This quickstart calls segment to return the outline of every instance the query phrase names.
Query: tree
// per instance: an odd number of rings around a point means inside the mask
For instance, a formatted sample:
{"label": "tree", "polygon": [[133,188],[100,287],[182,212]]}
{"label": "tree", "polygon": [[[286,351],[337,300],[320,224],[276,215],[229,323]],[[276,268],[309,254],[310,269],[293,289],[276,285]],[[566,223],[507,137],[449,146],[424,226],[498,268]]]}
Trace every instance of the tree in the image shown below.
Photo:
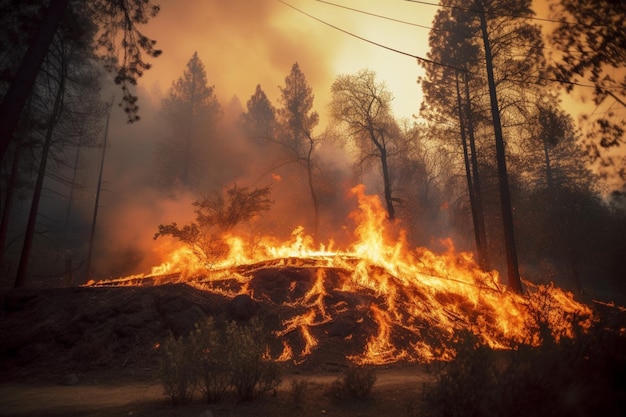
{"label": "tree", "polygon": [[269,187],[258,188],[250,190],[246,187],[241,188],[234,184],[222,194],[216,193],[193,203],[196,208],[196,221],[181,228],[175,222],[168,225],[159,225],[154,238],[169,235],[188,245],[193,252],[205,265],[210,266],[228,254],[228,246],[224,239],[226,234],[238,226],[247,223],[262,212],[269,210],[272,202],[269,198],[271,191]]}
{"label": "tree", "polygon": [[[599,106],[610,99],[617,107],[609,105],[607,112],[594,112],[587,116],[592,122],[592,129],[588,132],[589,144],[589,151],[592,157],[602,159],[605,164],[614,165],[611,159],[602,155],[601,148],[617,147],[625,143],[626,123],[625,115],[626,109],[626,75],[622,70],[626,64],[626,31],[623,26],[626,15],[626,5],[625,1],[561,0],[550,5],[555,17],[560,22],[550,35],[550,41],[560,52],[555,58],[553,70],[557,79],[563,83],[567,92],[573,91],[577,85],[590,83],[594,86],[592,94],[594,103]],[[626,170],[615,166],[622,180],[626,180]]]}
{"label": "tree", "polygon": [[276,133],[276,110],[259,84],[257,85],[254,93],[247,102],[247,110],[241,116],[241,125],[244,132],[247,136],[255,140],[261,141],[274,140]]}
{"label": "tree", "polygon": [[[133,95],[129,87],[133,86],[144,71],[150,68],[150,64],[144,60],[143,53],[156,58],[162,52],[155,48],[155,41],[147,37],[138,29],[137,25],[146,23],[159,12],[159,7],[146,0],[113,1],[109,0],[93,0],[89,2],[73,2],[69,0],[51,0],[43,12],[39,25],[18,68],[13,74],[13,78],[0,106],[0,160],[3,159],[14,134],[24,107],[33,87],[36,77],[60,25],[64,22],[70,21],[75,16],[86,16],[98,25],[101,29],[93,49],[102,50],[107,69],[116,72],[115,82],[122,86],[124,108],[129,117],[129,121],[137,121],[137,97]],[[77,31],[74,35],[78,38],[84,38],[90,34]],[[118,46],[117,37],[122,31],[122,39]],[[91,44],[94,39],[87,39]]]}
{"label": "tree", "polygon": [[308,187],[314,214],[314,224],[313,237],[317,236],[319,225],[319,213],[318,200],[314,183],[314,167],[313,155],[317,142],[313,135],[313,130],[319,122],[319,114],[312,110],[314,98],[311,87],[307,83],[306,79],[297,62],[292,67],[290,74],[286,77],[284,87],[279,87],[281,92],[280,103],[282,107],[278,108],[276,116],[279,124],[279,130],[276,141],[287,154],[288,159],[302,165],[306,171]]}
{"label": "tree", "polygon": [[[538,26],[531,24],[528,19],[533,13],[528,0],[477,0],[469,4],[454,0],[446,0],[436,16],[433,30],[430,35],[431,51],[429,55],[433,62],[426,64],[430,79],[426,91],[431,103],[427,110],[433,111],[441,119],[457,119],[465,125],[459,130],[466,132],[471,153],[467,153],[467,144],[463,147],[467,163],[472,165],[472,169],[466,169],[470,197],[481,197],[482,193],[472,189],[483,181],[484,175],[479,178],[476,169],[480,160],[488,166],[495,160],[497,174],[501,224],[510,287],[518,292],[521,288],[518,269],[507,158],[514,160],[525,158],[518,145],[523,141],[524,127],[530,124],[542,92],[537,85],[545,76],[546,70],[541,33]],[[493,145],[487,147],[485,141],[480,147],[472,138],[479,123],[486,126],[488,122],[495,141],[495,154],[490,155]],[[461,88],[455,88],[459,75],[463,73],[464,95]],[[476,150],[483,153],[480,159],[476,156]],[[457,103],[452,103],[453,97],[457,97]],[[457,109],[457,114],[451,114],[453,109]]]}
{"label": "tree", "polygon": [[196,51],[187,64],[182,76],[173,83],[168,95],[162,102],[162,113],[170,131],[160,142],[155,156],[162,185],[169,191],[173,191],[179,186],[194,190],[201,190],[206,176],[211,140],[215,139],[218,119],[220,115],[220,106],[214,93],[214,86],[208,86],[204,65],[198,56]]}
{"label": "tree", "polygon": [[337,122],[345,126],[350,137],[355,144],[360,153],[360,164],[373,158],[379,160],[382,173],[384,198],[389,220],[394,220],[396,216],[392,188],[391,170],[389,164],[389,159],[394,151],[395,141],[398,137],[398,127],[391,114],[390,104],[393,97],[384,84],[377,81],[373,71],[365,69],[353,75],[339,75],[331,86],[332,98],[330,108],[331,117]]}
{"label": "tree", "polygon": [[[14,286],[19,287],[25,285],[31,251],[34,241],[39,205],[45,178],[51,179],[58,183],[66,182],[61,172],[66,165],[64,151],[73,147],[81,140],[84,144],[93,143],[93,138],[77,134],[78,127],[85,128],[90,124],[95,125],[99,116],[99,95],[101,72],[96,69],[96,61],[92,50],[87,43],[74,36],[74,32],[79,30],[86,34],[95,32],[96,28],[90,20],[77,18],[69,25],[62,25],[57,32],[35,84],[25,116],[33,122],[20,130],[20,142],[15,144],[13,151],[15,156],[12,171],[16,172],[26,162],[32,165],[32,169],[37,172],[21,255]],[[3,211],[2,240],[4,242],[8,219],[16,184],[12,175],[7,184]],[[33,161],[26,161],[24,157],[30,155]]]}

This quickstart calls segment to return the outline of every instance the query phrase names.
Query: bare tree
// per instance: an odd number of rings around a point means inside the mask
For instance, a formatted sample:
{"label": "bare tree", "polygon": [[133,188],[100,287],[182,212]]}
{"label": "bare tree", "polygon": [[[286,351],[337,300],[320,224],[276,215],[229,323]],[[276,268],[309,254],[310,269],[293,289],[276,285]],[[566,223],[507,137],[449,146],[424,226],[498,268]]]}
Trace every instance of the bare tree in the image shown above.
{"label": "bare tree", "polygon": [[399,136],[397,124],[391,113],[390,103],[393,97],[384,84],[377,81],[373,71],[365,69],[353,75],[341,75],[337,77],[332,86],[331,117],[346,128],[350,138],[354,143],[360,154],[360,164],[373,158],[379,160],[383,180],[384,198],[389,219],[394,220],[396,216],[392,191],[392,179],[389,159],[395,150],[395,143]]}

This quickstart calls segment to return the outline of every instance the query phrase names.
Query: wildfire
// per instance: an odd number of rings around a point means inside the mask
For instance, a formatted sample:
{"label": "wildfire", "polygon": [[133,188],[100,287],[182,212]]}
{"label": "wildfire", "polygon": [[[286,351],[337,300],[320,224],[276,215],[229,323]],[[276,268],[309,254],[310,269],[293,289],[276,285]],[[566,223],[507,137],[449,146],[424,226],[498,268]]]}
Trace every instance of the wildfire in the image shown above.
{"label": "wildfire", "polygon": [[[289,241],[280,243],[269,237],[258,238],[253,244],[235,234],[222,237],[229,248],[228,253],[208,270],[186,246],[171,247],[165,262],[153,268],[150,275],[128,277],[117,282],[131,285],[148,278],[163,282],[173,275],[194,284],[232,296],[246,292],[253,298],[260,296],[253,288],[253,277],[263,269],[274,268],[307,270],[308,282],[293,280],[285,285],[283,299],[266,297],[281,306],[293,308],[296,313],[282,320],[282,328],[273,333],[282,342],[282,350],[277,360],[301,362],[319,347],[319,337],[334,332],[345,340],[354,341],[354,329],[364,326],[372,330],[359,351],[347,357],[357,363],[380,364],[403,360],[427,362],[436,359],[450,359],[455,355],[451,343],[457,331],[471,331],[483,342],[494,348],[509,348],[520,342],[540,344],[538,321],[547,324],[556,337],[572,337],[575,324],[585,328],[591,324],[592,314],[588,307],[575,301],[571,294],[553,286],[537,286],[526,282],[527,294],[521,295],[508,291],[495,271],[481,271],[469,253],[457,252],[451,240],[445,242],[447,250],[441,255],[424,248],[410,249],[402,230],[393,237],[387,226],[386,213],[377,197],[365,195],[364,186],[357,186],[351,192],[358,202],[358,209],[350,216],[356,223],[354,243],[344,249],[335,249],[333,242],[315,247],[313,239],[305,234],[302,226],[295,229]],[[350,306],[356,310],[345,329],[329,330],[336,317],[346,314]],[[219,288],[219,281],[235,278],[239,286],[228,291]],[[287,340],[297,338],[302,348],[295,349]],[[357,295],[367,302],[358,301]]]}

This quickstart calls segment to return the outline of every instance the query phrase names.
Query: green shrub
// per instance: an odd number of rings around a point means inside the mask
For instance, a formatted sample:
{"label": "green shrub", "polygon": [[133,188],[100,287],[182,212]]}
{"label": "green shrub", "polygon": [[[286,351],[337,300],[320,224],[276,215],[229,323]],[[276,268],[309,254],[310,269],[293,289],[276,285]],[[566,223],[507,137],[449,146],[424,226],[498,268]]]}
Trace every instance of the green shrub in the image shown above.
{"label": "green shrub", "polygon": [[226,339],[228,347],[228,363],[231,374],[231,383],[241,401],[247,401],[252,399],[260,393],[275,390],[281,382],[281,375],[279,365],[270,359],[263,327],[258,320],[253,319],[248,325],[239,325],[233,321],[226,327]]}
{"label": "green shrub", "polygon": [[160,378],[165,391],[175,405],[190,401],[198,385],[206,401],[210,403],[219,402],[229,390],[234,391],[240,400],[244,401],[253,399],[260,393],[276,389],[281,381],[281,371],[279,365],[270,358],[262,326],[258,320],[253,320],[248,324],[228,323],[223,330],[217,328],[211,317],[204,322],[196,324],[195,329],[188,337],[175,338],[170,334],[161,347]]}
{"label": "green shrub", "polygon": [[197,356],[197,361],[198,381],[199,387],[207,403],[215,403],[221,401],[230,386],[231,380],[231,372],[227,361],[229,347],[227,343],[223,343],[223,333],[216,328],[213,318],[208,318],[206,322],[196,324],[195,329],[190,338],[190,341],[193,345],[193,350]]}
{"label": "green shrub", "polygon": [[194,346],[182,337],[176,338],[170,333],[168,337],[161,345],[161,352],[159,372],[160,379],[166,393],[174,405],[185,403],[191,400],[195,391],[197,376],[197,361]]}
{"label": "green shrub", "polygon": [[373,368],[367,368],[352,366],[346,370],[343,376],[334,381],[328,389],[328,394],[334,399],[339,401],[352,400],[364,400],[369,398],[373,387],[376,381],[376,375]]}

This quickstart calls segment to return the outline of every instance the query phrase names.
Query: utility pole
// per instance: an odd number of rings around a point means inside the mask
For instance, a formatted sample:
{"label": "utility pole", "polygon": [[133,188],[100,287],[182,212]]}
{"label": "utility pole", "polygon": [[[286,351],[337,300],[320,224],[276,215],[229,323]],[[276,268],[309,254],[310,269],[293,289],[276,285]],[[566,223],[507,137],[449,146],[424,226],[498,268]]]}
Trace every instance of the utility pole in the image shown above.
{"label": "utility pole", "polygon": [[94,209],[89,240],[88,251],[85,275],[88,280],[91,274],[91,265],[96,226],[99,204],[99,203],[105,158],[108,135],[109,124],[113,102],[113,99],[109,106],[104,135],[99,172]]}

